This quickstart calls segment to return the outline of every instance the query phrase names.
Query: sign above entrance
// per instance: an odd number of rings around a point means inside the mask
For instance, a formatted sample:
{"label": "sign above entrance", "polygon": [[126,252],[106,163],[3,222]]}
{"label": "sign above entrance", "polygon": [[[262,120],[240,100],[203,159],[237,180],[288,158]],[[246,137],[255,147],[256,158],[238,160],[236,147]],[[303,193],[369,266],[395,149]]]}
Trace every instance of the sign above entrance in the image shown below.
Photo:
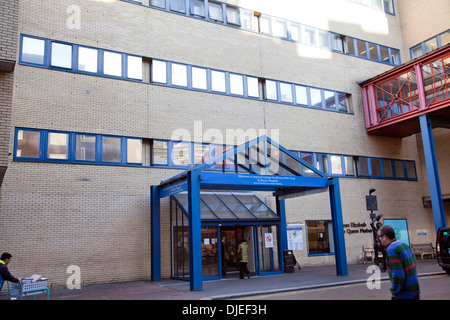
{"label": "sign above entrance", "polygon": [[162,198],[179,193],[188,190],[188,184],[186,179],[175,183],[168,186],[163,186],[165,187],[161,189],[160,193],[160,197]]}

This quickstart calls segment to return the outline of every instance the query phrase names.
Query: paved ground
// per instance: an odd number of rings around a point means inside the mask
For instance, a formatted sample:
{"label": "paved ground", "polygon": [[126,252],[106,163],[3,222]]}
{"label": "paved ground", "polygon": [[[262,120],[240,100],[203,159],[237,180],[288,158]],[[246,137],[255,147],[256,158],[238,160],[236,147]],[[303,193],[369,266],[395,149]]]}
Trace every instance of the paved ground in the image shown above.
{"label": "paved ground", "polygon": [[[313,289],[361,283],[365,283],[373,273],[367,273],[368,264],[356,264],[348,266],[349,276],[337,276],[335,266],[303,267],[300,271],[296,268],[294,273],[285,273],[277,275],[253,277],[241,280],[237,278],[213,281],[204,281],[203,290],[194,292],[190,291],[189,282],[170,279],[166,279],[156,283],[144,281],[104,284],[85,286],[80,289],[55,289],[50,291],[50,300],[222,300],[274,293]],[[417,261],[417,267],[419,275],[443,274],[444,273],[434,260],[422,261]],[[3,288],[0,300],[6,300],[6,292]],[[387,273],[381,273],[381,280],[389,278]],[[37,299],[43,299],[44,295],[38,295]]]}

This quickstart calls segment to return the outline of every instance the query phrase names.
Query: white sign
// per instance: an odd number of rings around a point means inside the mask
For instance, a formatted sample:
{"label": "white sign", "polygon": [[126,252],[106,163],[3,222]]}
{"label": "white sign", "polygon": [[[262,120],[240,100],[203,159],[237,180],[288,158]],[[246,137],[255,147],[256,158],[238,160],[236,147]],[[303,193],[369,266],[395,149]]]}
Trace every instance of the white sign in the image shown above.
{"label": "white sign", "polygon": [[265,241],[265,248],[273,248],[273,234],[271,233],[265,233],[264,237]]}
{"label": "white sign", "polygon": [[290,250],[303,250],[303,225],[292,225],[287,227],[288,248]]}

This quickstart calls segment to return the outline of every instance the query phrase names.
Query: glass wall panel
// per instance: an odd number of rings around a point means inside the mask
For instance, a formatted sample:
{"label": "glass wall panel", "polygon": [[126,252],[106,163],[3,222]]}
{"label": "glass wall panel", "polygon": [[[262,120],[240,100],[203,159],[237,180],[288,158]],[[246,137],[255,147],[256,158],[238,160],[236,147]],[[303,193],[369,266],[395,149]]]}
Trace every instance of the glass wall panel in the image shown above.
{"label": "glass wall panel", "polygon": [[78,60],[78,70],[83,71],[95,73],[97,72],[97,63],[98,51],[95,49],[87,48],[83,47],[79,47]]}
{"label": "glass wall panel", "polygon": [[218,236],[217,227],[202,227],[201,230],[202,252],[202,273],[203,277],[212,277],[219,276],[218,261]]}
{"label": "glass wall panel", "polygon": [[111,137],[103,137],[102,150],[102,161],[113,162],[120,162],[121,160],[121,138]]}
{"label": "glass wall panel", "polygon": [[83,160],[91,161],[95,161],[95,151],[96,137],[92,135],[87,135],[77,134],[76,137],[76,152],[75,159],[85,161]]}
{"label": "glass wall panel", "polygon": [[332,225],[331,221],[323,220],[319,221],[306,221],[307,228],[308,248],[308,254],[325,254],[334,253],[334,247],[333,238]]}
{"label": "glass wall panel", "polygon": [[68,158],[68,147],[69,135],[64,133],[61,133],[49,132],[48,137],[48,148],[47,155],[48,159],[60,159],[67,160]]}
{"label": "glass wall panel", "polygon": [[27,37],[23,37],[22,48],[22,55],[21,57],[23,62],[31,63],[36,64],[40,64],[40,65],[44,64],[45,41],[44,40]]}
{"label": "glass wall panel", "polygon": [[70,69],[72,66],[72,45],[61,44],[61,43],[52,42],[52,46],[51,51],[52,49],[51,58],[51,66],[57,67],[66,68]]}
{"label": "glass wall panel", "polygon": [[264,272],[279,271],[280,269],[279,259],[278,236],[278,226],[258,226],[259,260],[259,264],[260,272]]}
{"label": "glass wall panel", "polygon": [[122,76],[122,54],[111,52],[105,51],[104,54],[104,74],[115,76],[119,76],[118,77]]}
{"label": "glass wall panel", "polygon": [[16,157],[23,157],[38,158],[40,155],[40,132],[36,131],[18,130],[17,133],[17,144]]}
{"label": "glass wall panel", "polygon": [[130,163],[142,164],[142,140],[140,139],[129,139],[131,138],[127,139],[127,162]]}
{"label": "glass wall panel", "polygon": [[152,147],[153,155],[153,159],[152,163],[156,165],[168,165],[168,144],[166,141],[162,141],[154,140],[153,143],[153,149]]}

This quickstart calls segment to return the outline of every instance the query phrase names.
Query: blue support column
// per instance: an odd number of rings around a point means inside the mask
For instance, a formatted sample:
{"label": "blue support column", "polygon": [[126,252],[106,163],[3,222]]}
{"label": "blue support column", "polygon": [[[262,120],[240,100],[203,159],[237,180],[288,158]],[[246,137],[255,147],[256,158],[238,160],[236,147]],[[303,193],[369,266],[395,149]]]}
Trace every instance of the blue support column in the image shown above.
{"label": "blue support column", "polygon": [[342,214],[342,210],[339,180],[338,178],[332,178],[329,182],[329,188],[332,223],[333,233],[335,248],[335,255],[336,269],[337,275],[346,276],[348,275],[348,270],[345,245],[344,230]]}
{"label": "blue support column", "polygon": [[433,138],[431,121],[427,115],[423,115],[419,117],[420,121],[421,130],[427,173],[434,219],[436,231],[441,227],[446,227],[446,221],[441,189],[438,169]]}
{"label": "blue support column", "polygon": [[188,186],[189,220],[189,252],[190,274],[190,291],[200,291],[203,289],[202,270],[201,234],[201,224],[200,201],[200,175],[194,170],[188,172]]}
{"label": "blue support column", "polygon": [[285,200],[281,200],[280,201],[278,197],[276,197],[276,205],[277,213],[280,217],[280,222],[279,233],[280,237],[279,254],[279,258],[281,262],[280,267],[281,265],[281,270],[284,270],[283,250],[288,250],[287,229],[286,223],[286,219]]}
{"label": "blue support column", "polygon": [[160,219],[160,196],[159,191],[157,186],[152,186],[151,189],[151,281],[156,282],[161,281],[161,242]]}

